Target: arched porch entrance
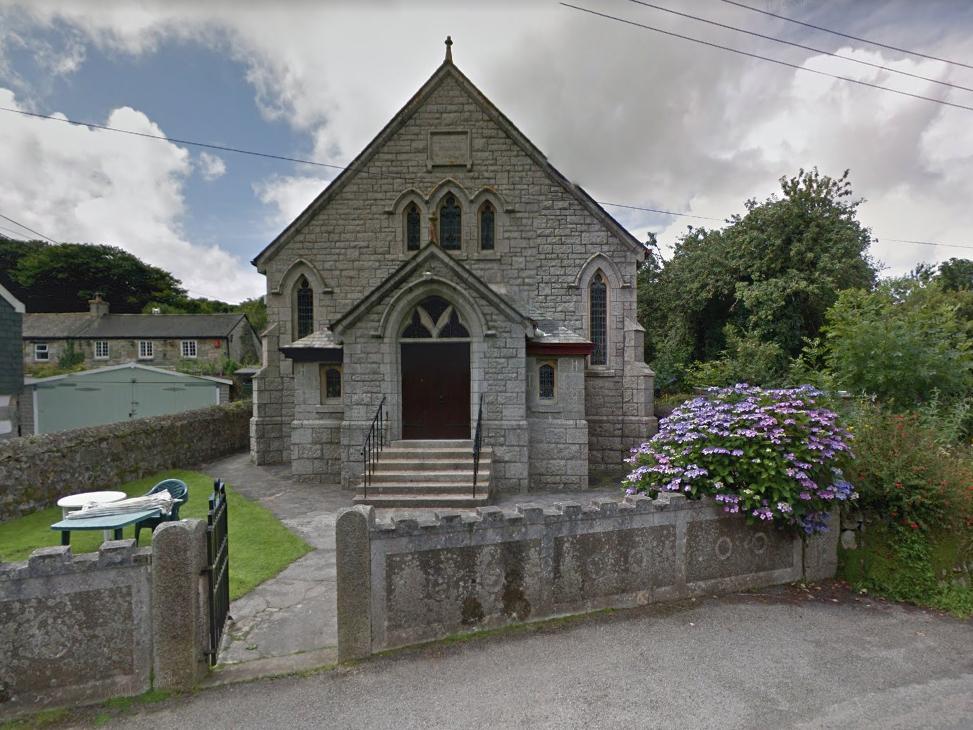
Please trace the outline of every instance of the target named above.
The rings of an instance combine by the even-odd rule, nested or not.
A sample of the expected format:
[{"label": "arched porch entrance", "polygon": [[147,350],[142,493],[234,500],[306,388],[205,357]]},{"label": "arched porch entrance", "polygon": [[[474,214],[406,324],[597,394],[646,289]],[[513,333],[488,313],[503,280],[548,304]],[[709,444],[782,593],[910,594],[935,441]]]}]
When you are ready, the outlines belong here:
[{"label": "arched porch entrance", "polygon": [[470,439],[471,374],[470,361],[470,333],[455,307],[441,296],[431,295],[420,301],[407,317],[400,331],[399,343],[400,351],[402,405],[402,438],[407,440],[426,439]]}]

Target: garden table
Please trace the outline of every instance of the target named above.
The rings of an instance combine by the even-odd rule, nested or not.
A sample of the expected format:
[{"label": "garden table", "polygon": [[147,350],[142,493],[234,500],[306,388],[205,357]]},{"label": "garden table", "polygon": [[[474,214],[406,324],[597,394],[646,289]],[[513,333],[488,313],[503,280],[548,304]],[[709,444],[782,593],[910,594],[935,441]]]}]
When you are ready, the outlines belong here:
[{"label": "garden table", "polygon": [[51,530],[57,530],[61,532],[61,545],[70,545],[70,532],[76,530],[100,530],[106,532],[112,531],[116,540],[122,539],[123,528],[127,526],[148,518],[161,516],[161,508],[153,508],[122,514],[97,517],[70,519],[64,519],[51,525]]},{"label": "garden table", "polygon": [[[69,512],[80,509],[90,503],[96,503],[100,504],[116,502],[126,498],[127,493],[119,491],[96,491],[92,492],[75,494],[63,497],[57,501],[57,506],[62,507],[62,519],[66,519]],[[105,540],[111,539],[108,529],[103,536]]]}]

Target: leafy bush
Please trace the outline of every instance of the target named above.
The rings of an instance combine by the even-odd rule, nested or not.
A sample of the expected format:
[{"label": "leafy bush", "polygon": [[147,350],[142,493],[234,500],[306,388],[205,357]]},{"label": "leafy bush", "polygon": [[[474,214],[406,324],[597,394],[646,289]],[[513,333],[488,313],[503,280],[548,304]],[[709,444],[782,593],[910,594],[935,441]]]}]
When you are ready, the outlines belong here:
[{"label": "leafy bush", "polygon": [[877,291],[850,290],[842,292],[834,306],[828,311],[825,335],[827,352],[825,359],[838,387],[874,396],[902,410],[926,400],[935,389],[946,399],[965,395],[973,385],[973,344],[968,333],[968,324],[958,313],[962,293],[951,294],[935,289],[922,289],[920,284],[911,280],[894,280],[883,284]]},{"label": "leafy bush", "polygon": [[679,492],[692,499],[710,495],[723,504],[724,512],[744,514],[750,522],[775,520],[802,528],[808,534],[827,530],[828,512],[835,502],[856,498],[852,486],[845,480],[840,467],[849,455],[849,433],[837,424],[837,414],[816,402],[821,393],[812,387],[767,390],[742,384],[725,389],[709,388],[706,394],[682,404],[661,425],[659,433],[634,450],[629,462],[636,466],[624,482],[628,493],[642,492],[654,497],[661,492]]},{"label": "leafy bush", "polygon": [[973,498],[973,466],[968,447],[949,444],[943,437],[942,419],[927,413],[895,413],[869,402],[858,403],[854,427],[856,459],[848,471],[859,492],[861,509],[876,518],[915,529],[927,529],[934,526],[963,525],[973,514],[970,503]]},{"label": "leafy bush", "polygon": [[217,362],[213,362],[204,360],[182,359],[176,364],[175,369],[179,372],[193,375],[208,376],[229,376],[242,366],[234,360],[228,357],[224,357],[223,359]]},{"label": "leafy bush", "polygon": [[65,349],[59,358],[57,364],[58,368],[63,372],[69,372],[77,370],[84,364],[85,358],[83,353],[76,349],[74,342],[69,341]]},{"label": "leafy bush", "polygon": [[701,387],[714,386],[729,386],[735,383],[744,382],[765,386],[780,384],[787,365],[787,358],[780,345],[772,341],[762,341],[753,333],[744,333],[729,324],[724,330],[727,346],[717,359],[706,362],[698,362],[693,365],[687,377],[689,384]]}]

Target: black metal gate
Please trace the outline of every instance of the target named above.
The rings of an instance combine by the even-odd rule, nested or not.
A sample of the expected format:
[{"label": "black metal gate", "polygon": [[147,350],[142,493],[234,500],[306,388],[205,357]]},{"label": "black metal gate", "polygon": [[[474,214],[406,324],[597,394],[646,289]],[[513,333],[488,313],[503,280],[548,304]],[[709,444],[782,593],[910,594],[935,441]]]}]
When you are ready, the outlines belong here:
[{"label": "black metal gate", "polygon": [[222,480],[215,480],[213,493],[209,498],[209,507],[207,522],[209,611],[210,647],[207,653],[209,664],[215,666],[226,621],[229,616],[229,566],[228,543],[228,512],[226,498],[225,485]]}]

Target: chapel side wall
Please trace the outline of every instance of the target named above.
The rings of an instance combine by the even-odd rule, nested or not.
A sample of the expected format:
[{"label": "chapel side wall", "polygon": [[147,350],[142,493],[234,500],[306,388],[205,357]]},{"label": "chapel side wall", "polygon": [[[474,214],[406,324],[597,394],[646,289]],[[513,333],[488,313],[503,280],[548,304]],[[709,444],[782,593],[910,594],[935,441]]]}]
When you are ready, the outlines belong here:
[{"label": "chapel side wall", "polygon": [[[588,488],[589,468],[589,427],[585,410],[585,357],[575,356],[554,358],[547,356],[528,356],[527,361],[527,389],[529,436],[529,482],[531,490],[582,490]],[[544,400],[539,397],[538,368],[542,362],[555,362],[555,399]]]},{"label": "chapel side wall", "polygon": [[[391,136],[364,167],[266,263],[268,316],[279,328],[281,346],[292,341],[292,292],[282,284],[296,261],[307,261],[324,279],[315,295],[315,322],[318,329],[335,320],[412,255],[403,245],[401,212],[395,204],[406,191],[414,188],[423,204],[448,189],[463,203],[464,251],[449,252],[490,284],[503,287],[520,301],[582,334],[587,330],[583,298],[575,280],[588,258],[600,252],[608,256],[621,274],[621,284],[611,292],[610,346],[619,360],[625,357],[625,321],[636,319],[635,286],[639,253],[621,241],[540,167],[450,78],[446,78],[419,110]],[[430,132],[446,128],[470,130],[472,154],[470,166],[428,166],[427,151]],[[479,252],[471,198],[486,188],[505,201],[498,213],[498,238],[496,252]],[[622,444],[623,435],[607,420],[590,424],[589,448],[593,465],[616,464],[621,454],[649,433]],[[593,415],[606,418],[621,412],[610,408],[627,397],[622,366],[589,392],[587,402],[594,405]],[[294,389],[290,361],[275,353],[285,394]],[[282,399],[283,422],[293,419],[293,402]],[[273,438],[285,438],[283,429],[275,429]],[[291,450],[284,447],[281,460],[288,460]],[[423,241],[427,239],[428,220],[424,218]],[[604,407],[591,399],[604,397]],[[453,181],[444,188],[438,187],[447,179]]]},{"label": "chapel side wall", "polygon": [[749,524],[739,515],[727,515],[712,500],[689,501],[682,495],[665,495],[656,500],[640,495],[618,501],[598,500],[588,507],[571,502],[548,509],[526,503],[507,513],[495,507],[478,508],[476,515],[442,514],[431,522],[396,516],[389,522],[377,522],[373,507],[357,507],[339,512],[336,524],[339,660],[346,661],[393,648],[437,639],[454,634],[564,615],[757,588],[801,579],[818,580],[835,575],[836,532],[805,539],[773,525]]}]

